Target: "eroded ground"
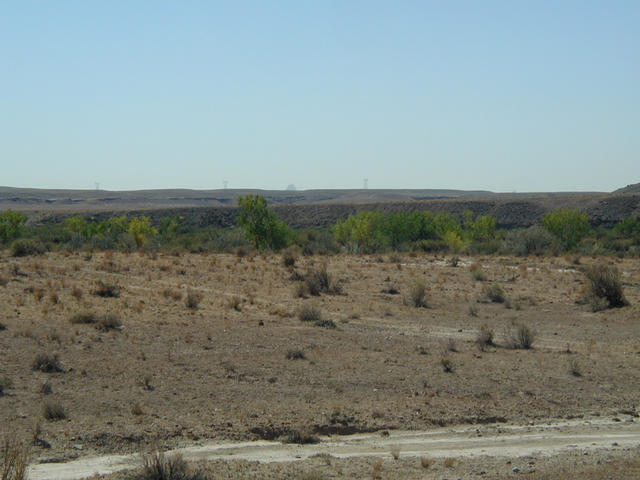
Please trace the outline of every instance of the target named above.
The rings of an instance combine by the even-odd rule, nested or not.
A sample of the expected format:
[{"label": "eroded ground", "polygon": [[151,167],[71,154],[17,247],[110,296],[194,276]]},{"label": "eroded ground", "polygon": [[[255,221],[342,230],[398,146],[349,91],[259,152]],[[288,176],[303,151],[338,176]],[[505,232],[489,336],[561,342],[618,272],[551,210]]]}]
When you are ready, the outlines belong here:
[{"label": "eroded ground", "polygon": [[[34,460],[67,459],[90,454],[137,452],[154,445],[171,448],[218,440],[248,440],[324,434],[423,429],[440,426],[509,422],[515,424],[581,417],[637,421],[640,393],[640,269],[637,261],[582,257],[577,265],[573,258],[462,257],[457,267],[450,266],[449,256],[411,255],[299,257],[294,270],[302,274],[324,266],[342,293],[299,298],[300,281],[293,280],[280,255],[159,255],[108,253],[50,253],[40,257],[12,258],[5,252],[0,260],[0,300],[2,307],[0,338],[1,375],[12,382],[0,398],[0,429],[40,440],[33,448]],[[625,293],[632,306],[593,313],[588,305],[575,303],[584,296],[584,267],[598,262],[615,263],[623,273]],[[122,322],[121,328],[102,332],[93,324],[73,324],[70,319],[79,312],[114,313]],[[304,304],[318,307],[338,328],[327,328],[300,321],[297,313]],[[536,333],[533,350],[506,348],[517,325],[526,325]],[[404,304],[415,281],[425,282],[429,309]],[[64,372],[46,373],[32,368],[38,354],[57,355]],[[480,303],[485,288],[496,281],[506,292],[507,303]],[[494,331],[496,345],[481,350],[475,342],[481,325]],[[99,281],[119,287],[119,297],[105,298],[94,295]],[[48,421],[43,415],[44,405],[63,407],[66,419]],[[186,307],[187,292],[202,295],[197,310]],[[470,265],[479,264],[487,280],[473,280]],[[304,352],[305,359],[287,359],[293,351]],[[443,370],[443,357],[450,360],[452,372]]]}]

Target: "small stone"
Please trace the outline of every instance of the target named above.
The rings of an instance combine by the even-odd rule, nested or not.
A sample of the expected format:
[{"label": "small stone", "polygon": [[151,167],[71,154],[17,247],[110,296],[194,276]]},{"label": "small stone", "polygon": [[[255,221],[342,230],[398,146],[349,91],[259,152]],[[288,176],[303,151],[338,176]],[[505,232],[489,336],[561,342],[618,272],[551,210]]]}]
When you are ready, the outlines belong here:
[{"label": "small stone", "polygon": [[513,467],[515,468],[512,468],[512,472],[517,473],[521,470],[517,467]]},{"label": "small stone", "polygon": [[79,444],[74,444],[72,448],[78,450],[83,450],[83,445]]}]

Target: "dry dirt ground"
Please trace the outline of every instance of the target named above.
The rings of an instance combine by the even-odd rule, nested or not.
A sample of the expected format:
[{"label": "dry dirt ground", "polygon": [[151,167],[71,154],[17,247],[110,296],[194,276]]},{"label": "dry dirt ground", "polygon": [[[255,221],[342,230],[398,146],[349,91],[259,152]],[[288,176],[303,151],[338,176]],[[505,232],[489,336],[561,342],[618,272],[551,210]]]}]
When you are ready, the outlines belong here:
[{"label": "dry dirt ground", "polygon": [[[457,267],[450,266],[449,257],[422,255],[300,257],[294,269],[284,267],[281,255],[184,255],[101,253],[50,253],[39,257],[11,258],[6,251],[0,258],[0,378],[11,384],[0,398],[0,431],[34,441],[33,462],[59,461],[100,454],[141,452],[152,447],[176,448],[213,442],[261,440],[390,431],[477,426],[496,423],[527,425],[572,418],[623,424],[640,422],[640,266],[637,261],[587,257],[571,258],[461,257]],[[415,458],[392,459],[388,452],[379,468],[374,457],[351,459],[318,457],[279,467],[247,461],[214,461],[232,473],[218,473],[219,478],[299,478],[301,470],[310,475],[323,464],[319,478],[372,478],[426,478],[464,478],[468,475],[510,475],[512,465],[500,460],[455,459],[451,467],[438,460],[425,469]],[[637,472],[637,446],[582,457],[581,451],[541,460],[529,478],[547,478],[569,467],[586,478],[626,478],[609,472]],[[585,291],[584,266],[614,262],[623,273],[625,293],[632,306],[595,313],[579,302]],[[292,277],[324,266],[341,293],[298,297],[301,282]],[[123,322],[121,328],[103,331],[94,324],[71,323],[74,314],[113,314]],[[520,324],[536,332],[532,350],[509,349],[510,337]],[[302,306],[316,306],[337,328],[326,328],[297,318]],[[413,283],[426,284],[428,309],[405,305]],[[57,355],[63,372],[49,373],[34,369],[34,360],[40,354]],[[496,281],[506,292],[506,303],[480,303],[485,288]],[[494,331],[496,345],[480,349],[475,340],[483,324]],[[119,296],[108,298],[95,295],[101,281],[118,287]],[[64,410],[65,419],[45,420],[44,408]],[[480,266],[487,280],[473,280],[472,265]],[[188,294],[201,297],[197,308],[186,307]],[[449,362],[451,372],[443,369],[443,358]],[[298,351],[306,358],[289,359]]]}]

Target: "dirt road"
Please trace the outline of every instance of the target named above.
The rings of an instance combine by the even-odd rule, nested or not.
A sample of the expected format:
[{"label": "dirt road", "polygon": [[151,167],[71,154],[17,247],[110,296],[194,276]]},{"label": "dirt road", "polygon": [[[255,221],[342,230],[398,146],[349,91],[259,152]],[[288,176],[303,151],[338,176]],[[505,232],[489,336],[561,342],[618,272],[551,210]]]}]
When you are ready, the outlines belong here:
[{"label": "dirt road", "polygon": [[[549,456],[572,450],[589,451],[640,446],[640,421],[636,419],[597,419],[581,420],[522,426],[497,424],[474,427],[436,429],[428,431],[391,431],[388,435],[379,433],[323,438],[319,444],[305,445],[282,444],[274,441],[262,441],[235,443],[226,442],[198,445],[175,450],[169,453],[179,453],[189,460],[233,460],[238,459],[265,462],[294,462],[319,454],[326,454],[340,458],[375,456],[380,457],[390,456],[392,451],[404,457],[427,456],[431,458],[454,457],[475,457],[482,456],[515,458],[528,455]],[[141,455],[111,455],[98,457],[87,457],[64,463],[33,464],[30,468],[28,477],[32,480],[69,480],[137,468],[141,463]]]}]

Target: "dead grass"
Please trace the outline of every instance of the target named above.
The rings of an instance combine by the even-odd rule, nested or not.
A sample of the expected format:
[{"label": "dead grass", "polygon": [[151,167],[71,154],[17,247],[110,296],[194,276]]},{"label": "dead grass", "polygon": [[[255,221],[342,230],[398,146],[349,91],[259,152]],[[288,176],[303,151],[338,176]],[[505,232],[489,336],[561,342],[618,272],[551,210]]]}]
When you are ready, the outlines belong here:
[{"label": "dead grass", "polygon": [[192,469],[182,456],[177,454],[167,455],[164,452],[156,451],[144,457],[142,470],[136,475],[135,480],[206,480],[204,474],[197,470]]},{"label": "dead grass", "polygon": [[0,480],[27,480],[27,470],[30,454],[30,450],[26,442],[20,441],[15,436],[5,435],[0,446]]}]

